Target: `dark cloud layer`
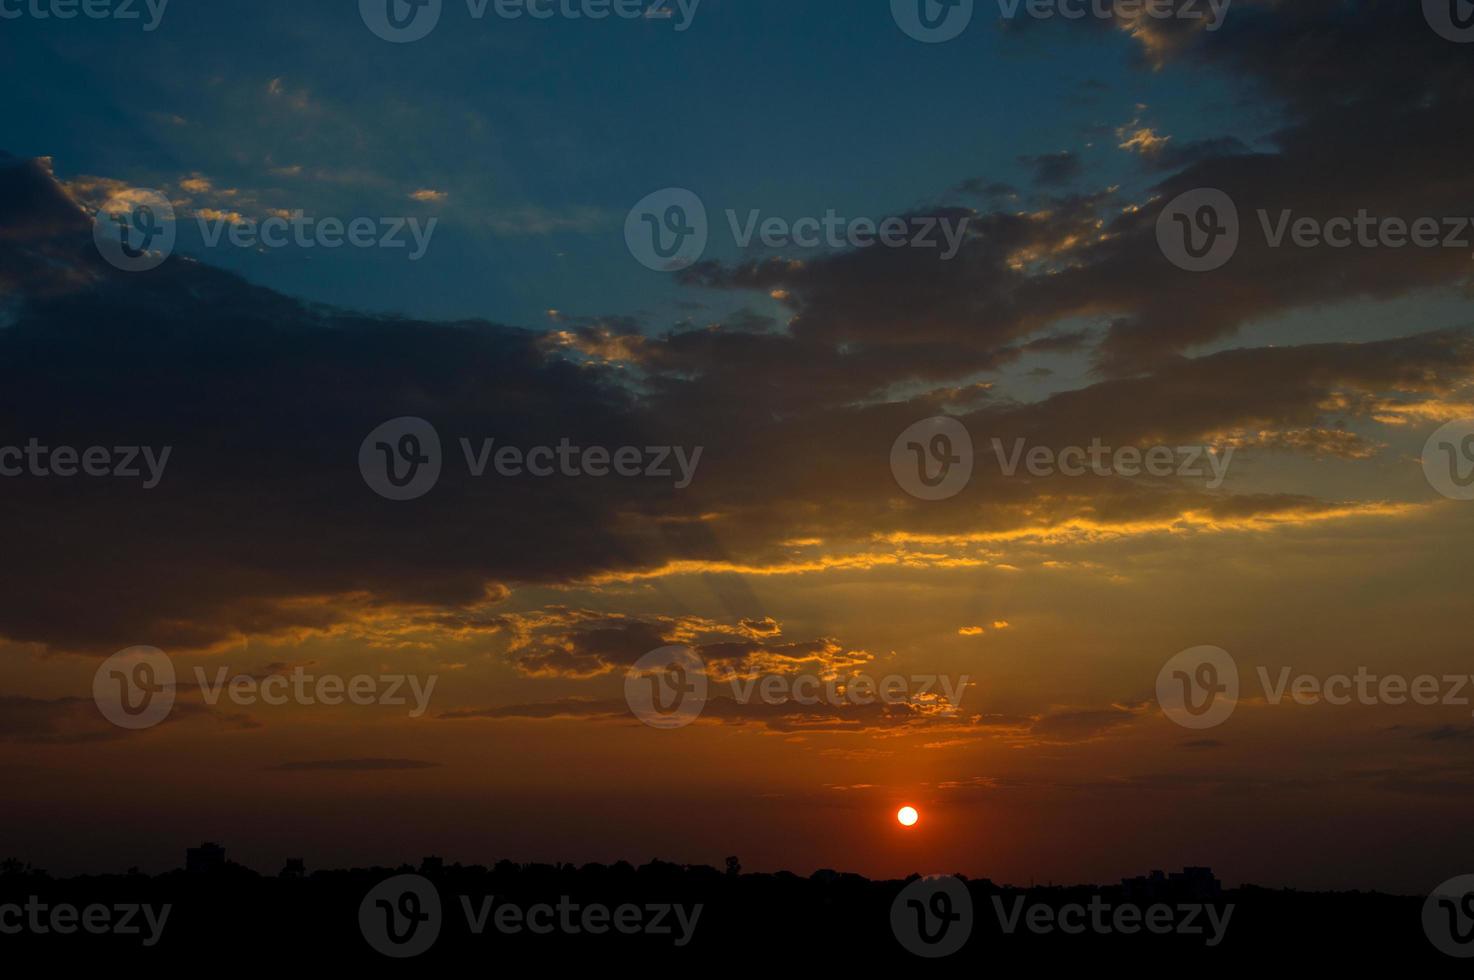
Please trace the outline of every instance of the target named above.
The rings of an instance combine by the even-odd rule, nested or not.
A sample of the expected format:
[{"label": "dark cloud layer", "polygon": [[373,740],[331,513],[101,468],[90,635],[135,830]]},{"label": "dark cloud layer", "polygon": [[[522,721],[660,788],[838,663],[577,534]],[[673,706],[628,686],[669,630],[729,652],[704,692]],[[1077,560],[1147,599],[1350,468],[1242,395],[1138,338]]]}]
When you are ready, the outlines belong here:
[{"label": "dark cloud layer", "polygon": [[[1204,32],[1183,21],[1145,19],[1130,25],[1155,63],[1172,62],[1245,86],[1282,111],[1286,124],[1266,137],[1272,152],[1251,152],[1234,136],[1160,145],[1142,157],[1153,170],[1174,170],[1153,189],[1155,203],[1126,199],[1113,192],[1058,196],[1027,215],[998,209],[972,216],[966,244],[957,259],[879,249],[804,262],[764,260],[729,268],[707,263],[688,272],[689,281],[712,287],[776,291],[793,310],[792,339],[708,340],[703,347],[730,372],[782,370],[783,363],[813,363],[844,378],[833,397],[864,397],[900,379],[940,380],[995,368],[1016,356],[1020,340],[1065,317],[1093,317],[1109,324],[1098,363],[1113,374],[1157,367],[1164,357],[1231,334],[1255,318],[1361,297],[1389,298],[1427,287],[1468,283],[1469,255],[1462,249],[1270,249],[1258,231],[1257,210],[1326,219],[1367,210],[1384,218],[1474,215],[1474,178],[1462,164],[1474,148],[1465,120],[1474,108],[1474,85],[1466,50],[1435,35],[1417,3],[1312,0],[1304,3],[1237,3],[1217,31]],[[1158,251],[1154,227],[1160,204],[1199,186],[1219,188],[1235,199],[1246,227],[1245,240],[1232,264],[1207,279],[1172,267]],[[695,337],[680,335],[661,353],[688,362],[702,354]],[[1063,157],[1033,158],[1041,183],[1056,183]],[[962,190],[978,192],[987,185],[974,181]]]},{"label": "dark cloud layer", "polygon": [[[924,509],[898,492],[887,466],[891,440],[917,419],[955,411],[979,440],[1026,438],[1051,445],[1185,443],[1248,429],[1291,451],[1362,452],[1335,433],[1389,398],[1438,399],[1469,379],[1474,353],[1467,334],[1406,332],[1402,339],[1228,351],[1194,358],[1184,354],[1259,318],[1357,297],[1393,297],[1467,281],[1470,257],[1461,250],[1266,249],[1249,234],[1231,265],[1207,278],[1176,270],[1156,250],[1154,206],[1131,209],[1115,190],[1054,194],[1032,213],[941,204],[919,214],[969,222],[965,246],[951,263],[926,250],[863,249],[809,260],[697,265],[683,276],[687,286],[772,293],[792,311],[787,325],[755,318],[655,334],[619,318],[545,335],[484,322],[430,323],[313,307],[177,256],[150,273],[124,275],[103,263],[92,247],[88,218],[41,163],[0,160],[0,445],[173,446],[166,476],[156,490],[108,478],[0,480],[10,570],[0,594],[0,636],[60,649],[109,652],[135,643],[202,648],[240,634],[329,629],[346,618],[397,609],[422,621],[472,622],[519,584],[560,584],[690,562],[778,562],[793,538],[864,541],[895,534],[1000,533],[1087,518],[1099,522],[1167,521],[1189,510],[1229,518],[1333,511],[1340,503],[1275,492],[1234,497],[1171,481],[980,479],[978,492]],[[1147,162],[1166,174],[1153,192],[1159,201],[1200,185],[1228,190],[1252,227],[1256,208],[1305,214],[1474,215],[1469,119],[1474,93],[1466,52],[1432,34],[1414,3],[1236,4],[1225,26],[1211,34],[1155,22],[1137,27],[1149,60],[1204,66],[1253,86],[1282,110],[1285,124],[1255,153],[1229,137],[1193,142]],[[700,471],[688,490],[655,479],[471,479],[461,455],[460,437],[515,445],[704,446]],[[382,500],[366,487],[356,466],[359,442],[383,421],[408,414],[432,420],[444,442],[445,472],[432,494],[407,504]],[[1032,354],[1092,345],[1106,380],[1029,405],[996,398],[979,379]],[[528,667],[556,672],[615,667],[667,637],[628,624],[560,648],[528,649]],[[1081,184],[1071,151],[1037,161],[1042,182]],[[1065,318],[1085,318],[1095,329],[1062,331]]]}]

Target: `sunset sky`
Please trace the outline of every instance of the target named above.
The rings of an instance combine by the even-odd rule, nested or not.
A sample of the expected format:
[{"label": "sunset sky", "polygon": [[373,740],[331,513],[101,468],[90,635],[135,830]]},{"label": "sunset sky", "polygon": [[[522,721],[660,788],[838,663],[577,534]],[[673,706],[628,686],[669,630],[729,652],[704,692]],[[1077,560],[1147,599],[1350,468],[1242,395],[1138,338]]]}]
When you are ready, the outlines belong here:
[{"label": "sunset sky", "polygon": [[[1270,704],[1255,674],[1474,675],[1469,635],[1474,503],[1448,498],[1424,475],[1425,444],[1446,423],[1474,417],[1474,230],[1468,247],[1269,247],[1258,215],[1474,218],[1474,46],[1441,38],[1417,2],[1234,0],[1211,31],[1190,19],[1005,20],[988,0],[953,41],[912,39],[880,0],[703,0],[686,19],[476,19],[452,0],[427,38],[398,45],[374,36],[353,4],[172,0],[155,29],[120,20],[0,19],[0,445],[172,447],[157,487],[119,478],[1,477],[0,850],[59,873],[172,868],[202,839],[259,870],[415,861],[673,861],[808,873],[825,866],[879,877],[954,871],[1004,882],[1106,882],[1155,869],[1208,864],[1229,884],[1422,891],[1473,866],[1474,704]],[[924,695],[896,708],[714,703],[693,726],[663,732],[636,721],[624,701],[625,672],[644,653],[689,644],[722,676],[965,675],[958,711]],[[702,447],[693,479],[471,476],[458,440],[518,446]],[[265,677],[299,667],[314,675],[436,678],[427,712],[393,706],[207,703],[193,670]],[[741,247],[727,225],[739,216],[967,219],[962,249]],[[1038,445],[1233,449],[1227,478],[1004,474],[992,439]],[[201,229],[293,214],[436,224],[425,249],[211,246]],[[101,659],[137,644],[164,650],[183,679],[167,722],[132,732],[108,723],[91,696]],[[1157,674],[1176,653],[1204,645],[1230,652],[1245,686],[1231,719],[1208,731],[1176,725],[1157,705]],[[1157,244],[1162,206],[1195,188],[1221,189],[1236,203],[1243,235],[1232,261],[1208,273],[1178,269]],[[359,448],[378,425],[404,416],[429,420],[444,446],[440,481],[416,500],[387,500],[364,482]],[[673,273],[646,268],[625,242],[630,208],[664,187],[693,191],[711,218],[702,261]],[[972,481],[947,500],[920,500],[897,481],[891,450],[910,425],[954,416],[977,447]],[[124,273],[99,256],[92,214],[149,188],[177,213],[178,245],[158,269]]]}]

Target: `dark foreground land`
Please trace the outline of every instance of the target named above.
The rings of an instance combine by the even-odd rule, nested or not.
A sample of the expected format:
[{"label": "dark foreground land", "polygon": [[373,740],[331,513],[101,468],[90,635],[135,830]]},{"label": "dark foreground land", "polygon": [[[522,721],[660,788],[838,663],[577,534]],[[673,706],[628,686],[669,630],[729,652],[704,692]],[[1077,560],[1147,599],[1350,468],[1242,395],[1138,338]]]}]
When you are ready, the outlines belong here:
[{"label": "dark foreground land", "polygon": [[11,864],[0,877],[0,954],[8,968],[23,963],[185,967],[257,965],[294,969],[330,965],[371,973],[451,966],[492,970],[508,965],[624,965],[640,971],[775,971],[780,977],[796,966],[873,971],[890,966],[935,970],[1069,967],[1224,974],[1252,969],[1384,967],[1443,975],[1468,972],[1469,963],[1436,950],[1422,924],[1424,899],[1371,893],[1300,893],[1247,887],[1215,893],[1141,887],[1003,888],[978,879],[934,890],[928,882],[877,881],[824,871],[808,878],[666,864],[562,867],[502,863],[492,868],[429,864],[424,866],[260,875],[232,863],[204,871],[54,879]]}]

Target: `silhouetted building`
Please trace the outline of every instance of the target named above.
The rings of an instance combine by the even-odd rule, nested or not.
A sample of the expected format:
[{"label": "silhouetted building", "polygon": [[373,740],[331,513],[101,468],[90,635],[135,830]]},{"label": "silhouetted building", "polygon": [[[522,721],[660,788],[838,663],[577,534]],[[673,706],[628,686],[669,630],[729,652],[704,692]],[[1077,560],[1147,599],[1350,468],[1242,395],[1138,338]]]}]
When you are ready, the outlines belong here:
[{"label": "silhouetted building", "polygon": [[1213,874],[1209,867],[1187,867],[1180,873],[1174,873],[1168,876],[1176,897],[1185,897],[1200,900],[1216,899],[1222,892],[1221,883]]},{"label": "silhouetted building", "polygon": [[205,873],[225,867],[225,850],[219,845],[212,842],[205,842],[198,847],[186,849],[186,870],[190,873]]},{"label": "silhouetted building", "polygon": [[1221,883],[1208,867],[1185,867],[1183,871],[1166,874],[1160,870],[1152,870],[1149,875],[1121,880],[1126,898],[1153,901],[1167,899],[1191,899],[1203,901],[1218,897],[1222,890]]},{"label": "silhouetted building", "polygon": [[1122,879],[1122,886],[1126,899],[1144,899],[1151,900],[1164,894],[1166,889],[1166,877],[1163,871],[1153,869],[1148,876],[1139,876],[1127,879]]},{"label": "silhouetted building", "polygon": [[280,877],[290,879],[300,879],[306,876],[304,859],[298,858],[287,858],[285,865],[280,873]]},{"label": "silhouetted building", "polygon": [[444,862],[442,858],[438,856],[426,856],[422,861],[420,868],[420,873],[427,876],[440,874],[443,870],[444,866]]}]

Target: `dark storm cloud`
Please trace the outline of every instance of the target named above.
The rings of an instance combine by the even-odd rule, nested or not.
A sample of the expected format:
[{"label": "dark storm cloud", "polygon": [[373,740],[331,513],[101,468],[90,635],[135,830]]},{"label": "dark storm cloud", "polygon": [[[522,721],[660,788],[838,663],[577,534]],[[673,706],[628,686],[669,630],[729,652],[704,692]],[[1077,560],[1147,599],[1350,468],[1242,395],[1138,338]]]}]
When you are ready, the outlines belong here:
[{"label": "dark storm cloud", "polygon": [[1175,171],[1211,158],[1237,156],[1249,153],[1251,148],[1235,137],[1220,137],[1182,143],[1170,141],[1142,152],[1142,163],[1150,169],[1160,171]]},{"label": "dark storm cloud", "polygon": [[780,641],[781,625],[769,618],[759,621],[743,619],[734,627],[700,621],[666,618],[659,620],[634,620],[621,617],[603,617],[588,611],[569,611],[572,615],[537,622],[535,617],[521,618],[507,627],[520,635],[509,655],[520,672],[533,676],[593,677],[630,668],[644,654],[671,645],[689,645],[717,676],[750,674],[757,669],[786,674],[804,670],[825,673],[870,661],[868,654],[847,651],[832,637],[798,641]]},{"label": "dark storm cloud", "polygon": [[1019,157],[1019,162],[1033,170],[1033,179],[1036,184],[1055,186],[1069,183],[1084,172],[1083,163],[1078,154],[1066,149],[1055,153],[1040,155]]},{"label": "dark storm cloud", "polygon": [[[946,263],[931,255],[876,249],[804,262],[769,261],[730,267],[700,265],[687,272],[690,281],[711,287],[776,291],[793,310],[793,352],[807,359],[844,349],[856,389],[901,376],[930,381],[995,368],[1011,359],[1019,339],[1065,317],[1092,317],[1111,323],[1099,355],[1103,368],[1124,374],[1152,367],[1169,354],[1228,335],[1252,319],[1335,301],[1403,296],[1420,288],[1467,283],[1471,265],[1466,249],[1270,249],[1259,228],[1258,210],[1324,219],[1367,211],[1383,217],[1474,216],[1474,176],[1464,164],[1474,151],[1474,133],[1463,123],[1474,110],[1474,86],[1466,51],[1434,34],[1416,3],[1312,1],[1292,4],[1235,4],[1221,29],[1206,33],[1189,22],[1143,18],[1130,24],[1146,57],[1245,84],[1282,113],[1286,124],[1265,138],[1272,151],[1251,153],[1232,135],[1159,145],[1142,155],[1151,169],[1176,169],[1153,189],[1154,203],[1129,200],[1111,192],[1055,198],[1022,215],[1000,210],[973,216],[961,255]],[[1208,277],[1180,271],[1165,261],[1156,244],[1155,224],[1160,204],[1199,186],[1219,188],[1236,200],[1244,226],[1244,240],[1232,263]],[[739,351],[739,362],[759,370],[775,360],[772,349]]]},{"label": "dark storm cloud", "polygon": [[[1278,492],[1233,497],[1170,481],[1003,479],[985,472],[965,496],[926,508],[898,493],[886,459],[895,435],[924,416],[956,411],[977,440],[1025,438],[1049,445],[1191,443],[1233,430],[1254,430],[1279,449],[1355,456],[1366,449],[1337,434],[1388,398],[1438,398],[1469,378],[1474,351],[1463,333],[1417,334],[1394,340],[1241,350],[1188,359],[1181,352],[1264,316],[1356,297],[1388,297],[1465,280],[1471,262],[1462,250],[1265,249],[1250,233],[1232,264],[1207,277],[1177,271],[1157,251],[1154,207],[1131,210],[1115,191],[1054,195],[1027,213],[934,206],[917,214],[970,222],[955,261],[921,249],[864,249],[808,260],[696,265],[682,277],[689,286],[772,293],[793,315],[782,329],[759,315],[651,336],[629,319],[581,321],[548,335],[481,322],[429,323],[310,306],[177,256],[148,274],[125,275],[102,263],[92,246],[88,220],[40,162],[0,161],[0,445],[173,446],[167,474],[156,490],[105,478],[0,480],[9,568],[0,598],[0,635],[62,649],[109,652],[140,641],[169,648],[216,646],[238,635],[325,631],[349,619],[397,616],[412,625],[494,633],[504,627],[491,610],[514,585],[571,583],[689,563],[782,563],[796,538],[859,542],[900,534],[983,534],[1045,528],[1083,517],[1102,523],[1167,522],[1190,510],[1223,521],[1333,513],[1342,504]],[[1257,207],[1306,214],[1474,215],[1468,54],[1430,32],[1415,4],[1241,4],[1215,34],[1147,23],[1137,30],[1152,58],[1208,65],[1257,87],[1286,113],[1266,152],[1247,153],[1228,139],[1189,143],[1155,193],[1163,200],[1200,185],[1228,190],[1251,228]],[[705,446],[700,471],[687,491],[651,479],[471,479],[458,438],[508,445]],[[358,474],[358,445],[379,423],[406,414],[430,419],[442,437],[445,472],[429,496],[403,504],[378,498]],[[1069,350],[1104,338],[1097,353],[1110,379],[1025,406],[995,396],[980,378],[1034,352]],[[561,646],[527,646],[525,668],[556,673],[615,669],[670,635],[629,624]],[[1067,317],[1088,317],[1101,329],[1060,331]]]},{"label": "dark storm cloud", "polygon": [[[11,553],[28,557],[0,598],[0,627],[8,636],[67,648],[116,649],[142,637],[162,646],[206,646],[231,633],[326,628],[340,616],[336,609],[290,598],[364,591],[377,602],[455,606],[485,600],[497,579],[543,580],[661,561],[673,551],[702,552],[701,526],[648,519],[683,517],[697,503],[649,480],[470,481],[455,439],[493,437],[522,446],[555,445],[566,435],[585,445],[691,445],[601,374],[543,354],[534,334],[488,324],[436,325],[315,309],[195,263],[174,258],[149,274],[121,274],[100,261],[75,207],[60,194],[34,195],[39,168],[27,164],[0,172],[0,200],[29,199],[27,232],[0,239],[0,269],[31,256],[68,256],[66,291],[10,285],[14,321],[0,333],[0,359],[12,381],[0,396],[0,445],[175,447],[165,479],[153,490],[107,478],[0,480]],[[357,470],[358,445],[377,424],[403,414],[431,417],[444,433],[447,473],[429,503],[394,504],[371,493]]]},{"label": "dark storm cloud", "polygon": [[90,245],[90,224],[85,215],[75,208],[47,169],[44,161],[22,161],[0,150],[0,228],[0,247],[5,261],[0,262],[0,302],[5,301],[5,293],[23,288],[32,295],[44,295],[80,285],[85,280],[78,270],[91,260],[85,251]]},{"label": "dark storm cloud", "polygon": [[[0,631],[12,639],[107,653],[140,641],[167,648],[206,647],[242,634],[319,631],[396,608],[410,623],[472,632],[499,628],[487,609],[506,596],[506,584],[555,583],[662,567],[669,562],[773,561],[796,534],[867,539],[890,531],[1000,530],[1081,512],[1132,519],[1173,516],[1185,507],[1271,512],[1315,509],[1315,500],[1204,498],[1187,490],[1075,483],[1066,497],[1028,481],[999,481],[986,493],[937,508],[898,507],[886,456],[896,433],[939,407],[929,400],[855,407],[856,396],[910,373],[903,356],[841,349],[847,330],[837,318],[786,335],[695,331],[654,338],[605,334],[602,343],[626,362],[574,361],[540,335],[485,323],[433,324],[311,307],[177,257],[145,275],[118,273],[77,242],[76,208],[52,192],[30,209],[32,233],[0,240],[5,255],[71,256],[41,292],[9,290],[13,321],[0,335],[9,382],[0,392],[0,445],[173,446],[168,472],[155,490],[107,478],[0,480],[8,550],[26,561],[12,567],[0,599]],[[1251,421],[1307,418],[1338,387],[1404,384],[1423,390],[1468,366],[1467,343],[1445,335],[1387,343],[1241,352],[1177,364],[1170,372],[1086,389],[1029,406],[982,404],[965,419],[978,432],[1076,439],[1085,433],[1184,438]],[[471,479],[456,441],[461,436],[513,445],[706,446],[699,477],[686,492],[649,479]],[[404,414],[429,418],[441,433],[446,466],[431,494],[413,502],[384,501],[367,488],[356,465],[359,444],[381,422]],[[662,638],[625,632],[591,649],[528,651],[551,670],[620,664]],[[951,374],[966,361],[937,315],[914,326],[936,336],[935,375]],[[0,174],[0,185],[34,184],[40,168],[14,166]],[[1190,406],[1164,417],[1159,407],[1191,391]],[[971,350],[991,364],[1014,354]],[[908,298],[931,303],[921,285]]]}]

